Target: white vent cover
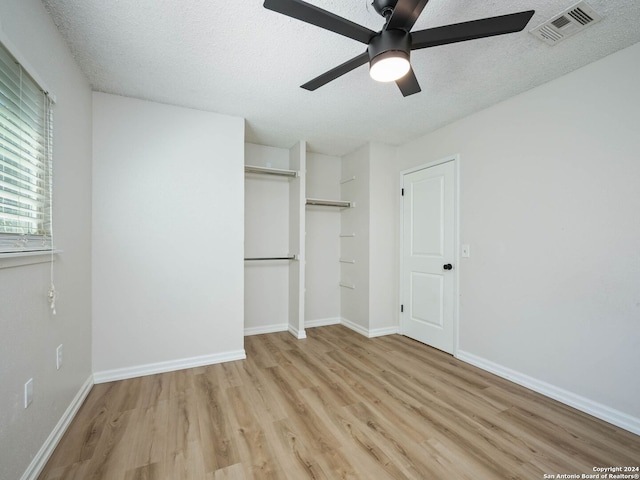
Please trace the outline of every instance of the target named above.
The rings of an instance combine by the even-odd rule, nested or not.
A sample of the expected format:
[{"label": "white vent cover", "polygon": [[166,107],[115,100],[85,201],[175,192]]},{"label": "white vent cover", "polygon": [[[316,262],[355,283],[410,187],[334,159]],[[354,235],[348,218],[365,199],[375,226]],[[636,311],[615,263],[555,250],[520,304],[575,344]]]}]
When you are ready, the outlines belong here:
[{"label": "white vent cover", "polygon": [[530,33],[548,44],[553,45],[597,22],[603,18],[583,1],[573,6],[530,31]]}]

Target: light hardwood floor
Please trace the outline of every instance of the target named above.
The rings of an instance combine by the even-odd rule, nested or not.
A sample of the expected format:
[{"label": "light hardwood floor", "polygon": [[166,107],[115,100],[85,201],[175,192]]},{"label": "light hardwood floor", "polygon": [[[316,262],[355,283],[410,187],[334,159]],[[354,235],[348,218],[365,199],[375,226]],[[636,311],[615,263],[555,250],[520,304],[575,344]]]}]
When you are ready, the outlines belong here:
[{"label": "light hardwood floor", "polygon": [[595,466],[640,466],[640,437],[468,365],[448,355],[399,335],[368,339],[341,326],[307,329],[308,339],[298,341],[286,332],[245,338],[246,360],[95,385],[39,478],[43,480],[139,479],[193,480],[254,479],[351,479],[374,480],[397,479],[543,479],[545,474],[592,474]]}]

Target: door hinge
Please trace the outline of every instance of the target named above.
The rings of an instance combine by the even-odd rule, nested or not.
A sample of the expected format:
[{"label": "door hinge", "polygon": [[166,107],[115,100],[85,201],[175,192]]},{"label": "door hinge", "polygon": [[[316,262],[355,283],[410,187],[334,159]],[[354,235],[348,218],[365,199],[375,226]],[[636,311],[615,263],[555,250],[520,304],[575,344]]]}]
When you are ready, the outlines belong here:
[{"label": "door hinge", "polygon": [[401,310],[400,308],[401,314],[404,310],[404,305],[401,305]]},{"label": "door hinge", "polygon": [[401,195],[404,196],[404,188],[402,188],[401,191]]}]

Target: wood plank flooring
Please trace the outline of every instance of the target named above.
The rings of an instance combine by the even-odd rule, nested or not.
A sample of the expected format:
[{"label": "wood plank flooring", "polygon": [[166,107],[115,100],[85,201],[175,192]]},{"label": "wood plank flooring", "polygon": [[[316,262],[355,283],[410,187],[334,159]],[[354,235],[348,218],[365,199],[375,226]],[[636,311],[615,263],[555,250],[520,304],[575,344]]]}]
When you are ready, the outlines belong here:
[{"label": "wood plank flooring", "polygon": [[299,341],[286,332],[245,338],[246,360],[95,385],[39,478],[43,480],[104,480],[341,479],[383,480],[390,479],[543,479],[545,474],[592,474],[595,466],[640,466],[640,437],[468,365],[448,355],[399,335],[368,339],[341,326],[307,329],[308,339]]}]

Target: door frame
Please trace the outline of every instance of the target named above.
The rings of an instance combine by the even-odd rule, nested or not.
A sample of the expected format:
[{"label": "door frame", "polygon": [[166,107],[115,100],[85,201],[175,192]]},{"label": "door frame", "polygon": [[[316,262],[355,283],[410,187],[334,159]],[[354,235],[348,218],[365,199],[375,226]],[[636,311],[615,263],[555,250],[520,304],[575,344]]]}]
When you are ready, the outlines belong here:
[{"label": "door frame", "polygon": [[[454,169],[454,206],[453,210],[454,214],[454,268],[452,272],[454,276],[453,287],[454,291],[453,310],[453,356],[457,358],[457,354],[459,347],[459,297],[460,245],[460,154],[453,154],[440,159],[416,166],[400,171],[399,186],[400,189],[404,188],[404,179],[405,175],[453,161]],[[404,198],[402,195],[399,207],[400,224],[399,249],[399,269],[398,273],[399,277],[399,299],[401,305],[404,298],[403,278],[404,262],[403,264],[404,232],[404,219],[403,210]],[[401,317],[404,313],[398,312],[398,330],[399,334],[403,334]]]}]

